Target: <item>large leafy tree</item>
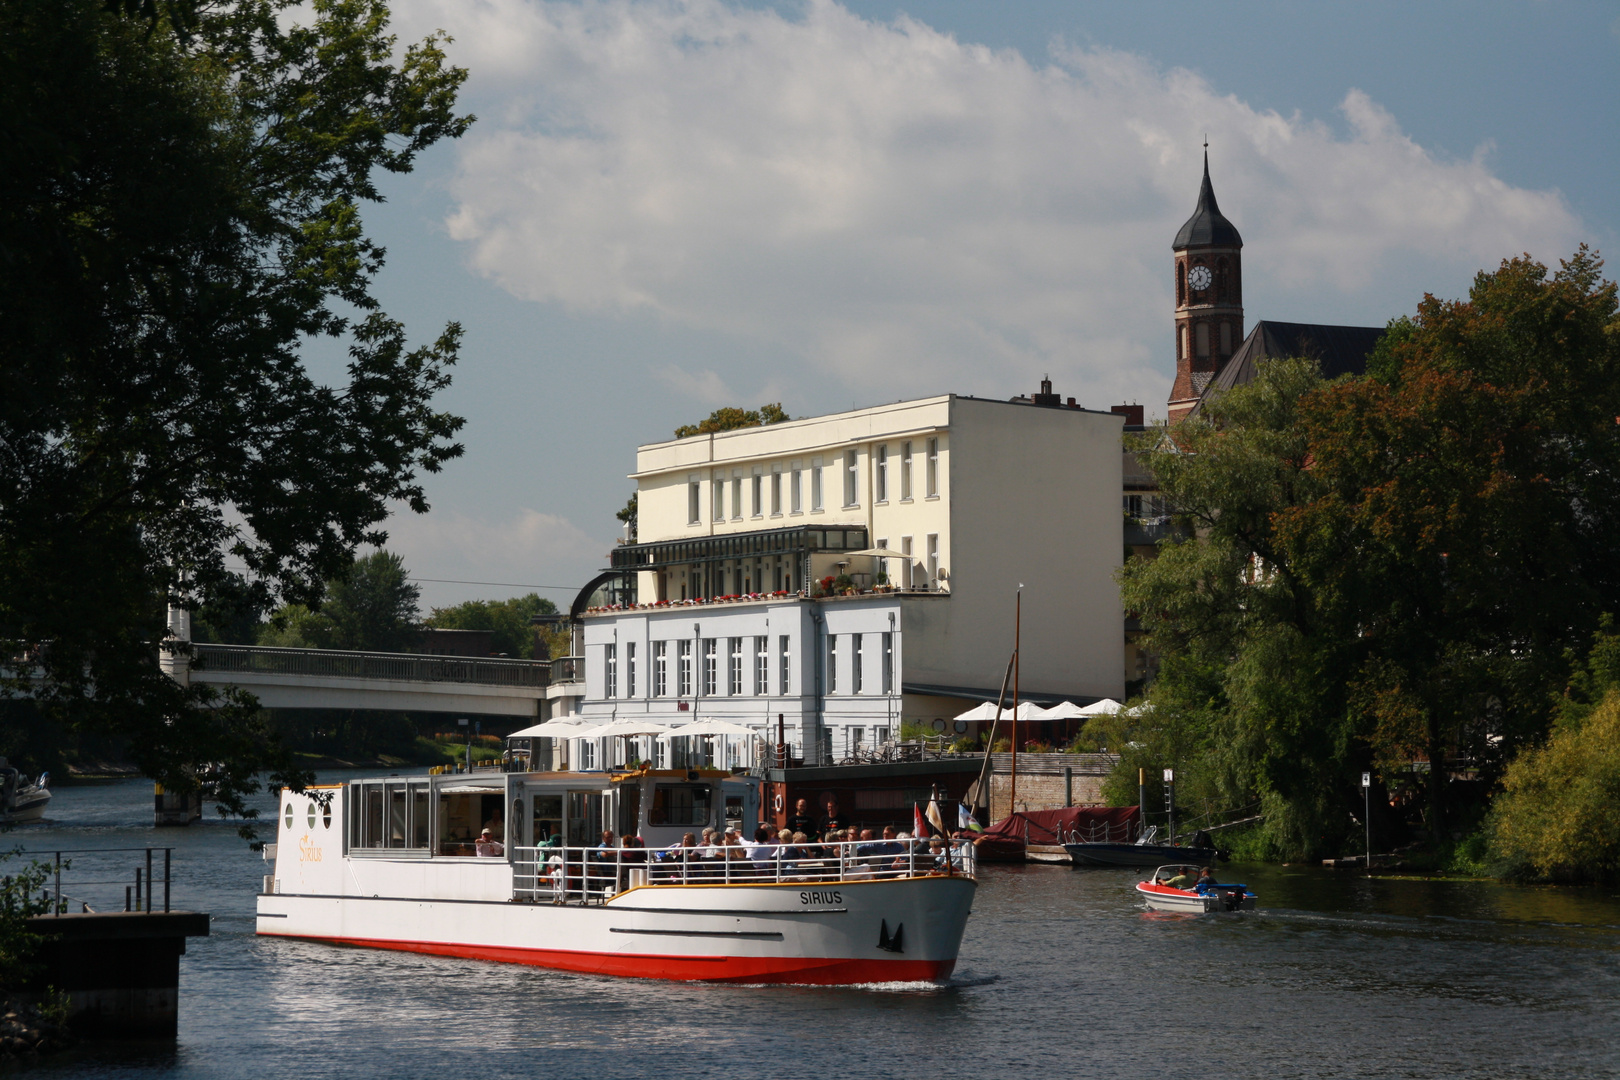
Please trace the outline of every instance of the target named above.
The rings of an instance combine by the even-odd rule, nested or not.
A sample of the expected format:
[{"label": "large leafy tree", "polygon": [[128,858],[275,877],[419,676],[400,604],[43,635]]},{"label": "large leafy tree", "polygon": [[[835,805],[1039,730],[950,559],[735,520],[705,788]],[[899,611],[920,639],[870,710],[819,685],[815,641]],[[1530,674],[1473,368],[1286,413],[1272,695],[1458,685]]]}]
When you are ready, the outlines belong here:
[{"label": "large leafy tree", "polygon": [[[196,607],[228,584],[227,559],[246,565],[250,604],[319,603],[324,579],[342,576],[359,544],[386,539],[379,527],[395,503],[426,511],[420,477],[461,452],[453,438],[462,421],[433,408],[457,354],[459,327],[450,324],[432,344],[413,347],[371,294],[385,252],[365,235],[360,207],[379,200],[378,174],[408,172],[422,150],[467,128],[453,103],[465,73],[446,64],[439,36],[396,51],[380,0],[230,0],[221,3],[103,4],[95,0],[13,0],[0,6],[0,502],[0,648],[29,662],[8,668],[7,692],[32,698],[52,723],[122,738],[147,774],[182,788],[199,762],[227,763],[221,806],[239,810],[257,769],[279,762],[247,702],[166,681],[154,660],[166,602]],[[311,377],[301,353],[312,337],[334,337],[348,346],[347,373],[332,386]]]},{"label": "large leafy tree", "polygon": [[739,407],[723,407],[716,410],[708,417],[694,424],[681,425],[675,429],[675,437],[680,438],[785,422],[792,418],[782,409],[780,402],[762,405],[758,410],[745,410]]},{"label": "large leafy tree", "polygon": [[419,586],[410,581],[401,557],[381,549],[355,560],[344,575],[326,584],[326,598],[318,612],[294,603],[279,611],[261,631],[260,643],[280,646],[396,652],[412,651],[420,639]]},{"label": "large leafy tree", "polygon": [[1447,761],[1467,756],[1491,779],[1515,752],[1542,737],[1576,651],[1620,600],[1614,538],[1620,525],[1620,338],[1615,286],[1601,278],[1601,262],[1584,248],[1555,272],[1525,257],[1478,276],[1466,301],[1423,300],[1415,316],[1392,325],[1363,377],[1323,385],[1304,361],[1271,363],[1256,383],[1215,403],[1207,416],[1143,452],[1168,494],[1198,527],[1197,540],[1167,547],[1156,562],[1131,564],[1125,574],[1127,605],[1141,611],[1167,661],[1153,696],[1166,753],[1179,738],[1228,798],[1247,788],[1270,800],[1274,840],[1286,852],[1330,844],[1359,803],[1354,774],[1373,764],[1388,774],[1423,759],[1427,825],[1440,838],[1451,829]]},{"label": "large leafy tree", "polygon": [[[541,614],[556,614],[557,608],[551,600],[530,593],[523,596],[497,601],[473,600],[451,606],[434,608],[427,621],[430,626],[443,629],[482,630],[491,631],[493,651],[524,659],[534,659],[536,634],[529,620]],[[568,650],[566,646],[552,655],[566,655]],[[552,647],[553,634],[547,634],[548,648]]]}]

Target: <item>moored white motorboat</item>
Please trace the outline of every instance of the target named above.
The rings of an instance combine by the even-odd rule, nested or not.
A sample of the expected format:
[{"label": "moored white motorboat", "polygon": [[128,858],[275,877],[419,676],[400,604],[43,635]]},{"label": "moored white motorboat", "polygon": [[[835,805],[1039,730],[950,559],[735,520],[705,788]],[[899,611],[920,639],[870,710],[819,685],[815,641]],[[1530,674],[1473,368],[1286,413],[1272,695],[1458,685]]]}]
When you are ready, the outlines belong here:
[{"label": "moored white motorboat", "polygon": [[[771,852],[722,849],[730,858],[704,858],[704,849],[679,846],[683,834],[725,825],[725,813],[748,801],[744,785],[717,772],[674,770],[603,773],[470,774],[361,781],[282,796],[276,842],[265,854],[275,864],[256,905],[258,934],[518,963],[585,972],[664,979],[835,984],[947,979],[954,967],[976,885],[971,845],[926,841],[808,845]],[[615,823],[648,846],[606,849],[588,844]],[[506,834],[511,846],[479,840],[481,823]]]},{"label": "moored white motorboat", "polygon": [[43,772],[31,782],[15,768],[10,766],[6,758],[0,756],[0,824],[22,824],[42,820],[47,806],[53,796],[48,788],[50,774]]},{"label": "moored white motorboat", "polygon": [[1137,884],[1136,891],[1151,909],[1159,911],[1193,913],[1250,910],[1255,909],[1257,897],[1245,885],[1236,883],[1190,884],[1186,887],[1174,886],[1168,883],[1179,876],[1196,879],[1201,868],[1190,864],[1169,864],[1158,868],[1152,877]]}]

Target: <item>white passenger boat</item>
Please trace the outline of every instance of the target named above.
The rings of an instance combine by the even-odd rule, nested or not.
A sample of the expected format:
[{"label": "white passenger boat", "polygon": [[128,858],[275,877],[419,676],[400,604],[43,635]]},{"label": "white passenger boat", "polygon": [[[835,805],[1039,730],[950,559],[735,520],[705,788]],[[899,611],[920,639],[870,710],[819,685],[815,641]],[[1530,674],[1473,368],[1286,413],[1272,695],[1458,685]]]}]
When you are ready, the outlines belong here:
[{"label": "white passenger boat", "polygon": [[[718,772],[681,770],[592,773],[471,774],[366,780],[282,795],[276,840],[264,854],[275,865],[256,904],[258,934],[527,964],[575,971],[665,979],[828,984],[945,980],[953,970],[976,886],[972,846],[935,841],[809,845],[706,859],[701,849],[680,847],[683,835],[732,823],[752,832],[759,785]],[[591,845],[605,828],[637,837],[645,847],[606,849]],[[479,842],[485,825],[506,834],[507,846]]]}]

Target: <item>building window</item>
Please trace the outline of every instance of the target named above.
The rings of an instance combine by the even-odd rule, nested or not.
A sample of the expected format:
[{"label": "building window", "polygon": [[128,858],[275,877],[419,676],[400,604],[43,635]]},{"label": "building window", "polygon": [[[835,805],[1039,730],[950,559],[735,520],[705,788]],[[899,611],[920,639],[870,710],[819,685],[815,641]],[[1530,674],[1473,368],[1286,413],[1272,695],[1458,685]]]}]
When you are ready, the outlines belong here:
[{"label": "building window", "polygon": [[891,733],[891,729],[887,727],[874,727],[873,734],[874,745],[881,747],[889,742]]},{"label": "building window", "polygon": [[680,640],[678,644],[678,696],[684,698],[692,696],[692,642],[688,640]]},{"label": "building window", "polygon": [[820,512],[823,508],[823,491],[822,478],[823,470],[821,461],[818,457],[812,461],[810,472],[811,486],[810,502],[812,512]]},{"label": "building window", "polygon": [[703,646],[702,696],[708,697],[717,695],[717,639],[703,639]]},{"label": "building window", "polygon": [[740,475],[735,475],[732,484],[732,520],[741,520],[744,515],[743,480]]},{"label": "building window", "polygon": [[668,668],[667,641],[659,641],[654,643],[654,683],[653,694],[657,697],[664,697],[668,695]]},{"label": "building window", "polygon": [[858,505],[858,458],[857,451],[851,447],[845,454],[843,494],[844,498],[843,506],[847,508]]},{"label": "building window", "polygon": [[893,658],[893,632],[884,632],[881,637],[882,659],[882,694],[893,694],[894,673]]},{"label": "building window", "polygon": [[596,740],[587,738],[579,740],[580,754],[579,769],[586,771],[594,770],[595,765]]},{"label": "building window", "polygon": [[754,696],[766,696],[769,692],[768,667],[769,656],[768,651],[768,636],[755,636],[754,641],[755,660],[753,688]]},{"label": "building window", "polygon": [[688,483],[688,524],[699,524],[701,520],[700,499],[700,482],[694,481]]},{"label": "building window", "polygon": [[[876,562],[876,584],[892,584],[888,579],[889,559],[880,557]],[[887,538],[878,538],[875,545],[879,549],[887,549]]]},{"label": "building window", "polygon": [[1195,336],[1197,353],[1198,357],[1207,357],[1210,351],[1209,326],[1207,322],[1200,322],[1196,325]]},{"label": "building window", "polygon": [[1230,354],[1232,350],[1232,342],[1233,336],[1231,323],[1223,322],[1220,327],[1220,334],[1221,352],[1223,355]]},{"label": "building window", "polygon": [[734,637],[729,640],[728,695],[739,696],[743,694],[743,638]]},{"label": "building window", "polygon": [[634,698],[637,693],[637,651],[635,642],[626,642],[626,648],[625,697]]},{"label": "building window", "polygon": [[1177,360],[1188,358],[1188,330],[1187,326],[1184,322],[1179,328],[1177,336],[1178,349]]},{"label": "building window", "polygon": [[604,646],[605,651],[604,674],[605,682],[604,697],[613,698],[617,696],[617,644],[610,643]]},{"label": "building window", "polygon": [[937,583],[939,564],[939,541],[938,534],[927,534],[927,568],[929,583],[931,588],[937,587]]},{"label": "building window", "polygon": [[790,692],[790,635],[781,635],[779,639],[779,694],[786,697]]},{"label": "building window", "polygon": [[935,437],[927,440],[926,480],[927,484],[926,493],[929,498],[937,497],[939,493],[939,478],[938,474],[939,456],[939,439]]},{"label": "building window", "polygon": [[803,513],[803,497],[802,470],[795,466],[791,472],[790,492],[791,500],[791,510],[793,514]]},{"label": "building window", "polygon": [[914,563],[911,557],[913,550],[913,537],[904,535],[901,539],[901,548],[903,568],[905,579],[902,583],[904,587],[909,588],[914,585]]},{"label": "building window", "polygon": [[888,497],[887,469],[888,453],[888,445],[882,445],[877,448],[876,454],[874,488],[873,498],[875,502],[882,503],[887,501]]},{"label": "building window", "polygon": [[863,653],[864,635],[856,633],[852,637],[851,661],[852,667],[850,686],[850,692],[855,695],[863,692]]},{"label": "building window", "polygon": [[829,634],[827,650],[827,694],[837,693],[837,635]]},{"label": "building window", "polygon": [[770,512],[773,517],[782,515],[782,476],[779,470],[775,470],[771,475],[770,494]]},{"label": "building window", "polygon": [[847,745],[848,753],[852,756],[858,754],[863,748],[865,737],[865,729],[861,726],[852,726],[847,729]]},{"label": "building window", "polygon": [[901,487],[901,501],[909,501],[913,498],[912,491],[912,467],[913,451],[911,442],[907,441],[902,444],[900,469]]},{"label": "building window", "polygon": [[725,519],[724,505],[725,501],[725,481],[721,479],[714,479],[712,486],[712,512],[713,520],[722,523]]},{"label": "building window", "polygon": [[752,516],[756,518],[764,516],[763,485],[764,481],[762,473],[756,466],[752,479],[751,504]]}]

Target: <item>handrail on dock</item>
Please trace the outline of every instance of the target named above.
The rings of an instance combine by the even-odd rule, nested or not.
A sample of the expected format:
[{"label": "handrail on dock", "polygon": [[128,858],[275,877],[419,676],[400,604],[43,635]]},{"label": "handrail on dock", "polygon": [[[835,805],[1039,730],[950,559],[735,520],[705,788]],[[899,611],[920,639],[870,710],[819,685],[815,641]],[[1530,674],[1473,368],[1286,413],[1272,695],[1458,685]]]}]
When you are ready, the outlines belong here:
[{"label": "handrail on dock", "polygon": [[144,854],[144,866],[138,864],[133,871],[133,883],[128,876],[96,880],[79,878],[70,880],[70,886],[76,889],[88,885],[124,885],[124,912],[153,913],[156,909],[156,894],[160,883],[155,875],[154,856],[160,852],[162,856],[162,913],[171,912],[172,856],[174,847],[138,847],[84,848],[47,851],[20,850],[19,854],[45,860],[53,878],[49,898],[51,915],[65,914],[64,895],[69,900],[79,900],[87,913],[92,911],[87,900],[62,893],[63,870],[71,870],[71,856],[140,853]]},{"label": "handrail on dock", "polygon": [[[601,848],[597,847],[518,847],[512,849],[514,899],[522,901],[583,904],[600,903],[628,889],[643,886],[810,883],[839,883],[947,876],[976,878],[976,851],[970,840],[907,839],[773,845],[767,857],[749,858],[746,847]],[[710,850],[727,853],[722,858],[703,854]]]}]

